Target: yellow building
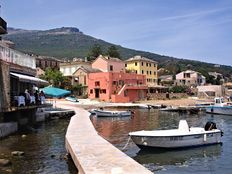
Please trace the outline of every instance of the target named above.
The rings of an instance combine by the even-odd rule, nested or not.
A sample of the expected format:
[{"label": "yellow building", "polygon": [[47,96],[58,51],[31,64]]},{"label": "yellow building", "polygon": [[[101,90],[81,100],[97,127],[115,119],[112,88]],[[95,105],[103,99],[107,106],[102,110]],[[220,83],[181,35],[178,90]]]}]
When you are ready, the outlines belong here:
[{"label": "yellow building", "polygon": [[131,72],[135,72],[137,74],[142,74],[146,75],[146,79],[148,87],[152,87],[157,85],[158,80],[157,71],[157,67],[158,63],[156,61],[140,56],[135,56],[127,60],[125,66],[127,71]]}]

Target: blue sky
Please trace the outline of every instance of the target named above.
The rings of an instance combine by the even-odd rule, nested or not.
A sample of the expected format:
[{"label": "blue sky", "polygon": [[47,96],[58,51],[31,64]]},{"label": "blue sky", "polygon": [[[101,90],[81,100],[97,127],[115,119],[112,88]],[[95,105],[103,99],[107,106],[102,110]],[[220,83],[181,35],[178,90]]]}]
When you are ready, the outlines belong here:
[{"label": "blue sky", "polygon": [[230,0],[135,0],[19,0],[1,0],[1,16],[8,22],[8,26],[17,28],[46,30],[47,29],[56,28],[65,26],[76,27],[85,33],[94,37],[119,45],[129,48],[151,52],[175,57],[228,65],[232,66],[232,1]]}]

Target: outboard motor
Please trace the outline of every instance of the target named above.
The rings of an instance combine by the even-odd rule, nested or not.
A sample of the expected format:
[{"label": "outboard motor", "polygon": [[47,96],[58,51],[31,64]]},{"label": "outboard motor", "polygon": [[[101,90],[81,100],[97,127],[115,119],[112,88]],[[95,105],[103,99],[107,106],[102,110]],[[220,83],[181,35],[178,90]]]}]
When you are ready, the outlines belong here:
[{"label": "outboard motor", "polygon": [[217,124],[211,121],[210,121],[206,123],[205,127],[205,131],[208,131],[213,129],[217,129],[216,125]]}]

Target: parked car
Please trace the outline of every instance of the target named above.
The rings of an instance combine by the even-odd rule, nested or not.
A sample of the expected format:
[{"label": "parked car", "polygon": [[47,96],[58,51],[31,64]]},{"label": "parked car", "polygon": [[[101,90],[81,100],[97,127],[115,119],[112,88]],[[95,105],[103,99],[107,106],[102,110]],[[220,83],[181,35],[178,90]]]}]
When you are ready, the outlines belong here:
[{"label": "parked car", "polygon": [[74,96],[69,96],[65,98],[67,100],[73,102],[79,102],[77,98]]}]

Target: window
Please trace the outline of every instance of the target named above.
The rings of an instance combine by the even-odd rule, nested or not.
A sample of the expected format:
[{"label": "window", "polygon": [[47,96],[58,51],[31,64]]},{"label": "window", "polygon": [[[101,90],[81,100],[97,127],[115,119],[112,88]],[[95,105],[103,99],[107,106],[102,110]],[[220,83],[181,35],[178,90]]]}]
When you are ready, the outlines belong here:
[{"label": "window", "polygon": [[141,62],[142,67],[143,66],[143,62]]},{"label": "window", "polygon": [[144,71],[142,69],[142,74],[144,74]]},{"label": "window", "polygon": [[84,76],[84,85],[86,85],[86,76]]},{"label": "window", "polygon": [[154,67],[156,67],[156,64],[154,64]]},{"label": "window", "polygon": [[117,85],[117,81],[113,81],[112,83],[113,85]]},{"label": "window", "polygon": [[147,71],[147,76],[149,73],[149,71]]},{"label": "window", "polygon": [[124,94],[125,97],[128,96],[128,90],[126,90],[125,89]]},{"label": "window", "polygon": [[146,63],[146,66],[148,66],[148,63]]},{"label": "window", "polygon": [[137,62],[135,62],[135,66],[137,66]]},{"label": "window", "polygon": [[102,93],[106,94],[106,89],[102,89],[102,91],[101,89]]},{"label": "window", "polygon": [[93,89],[90,89],[90,94],[94,93],[93,92]]},{"label": "window", "polygon": [[95,84],[95,86],[100,86],[100,81],[96,81]]},{"label": "window", "polygon": [[152,74],[151,70],[150,72],[150,76]]},{"label": "window", "polygon": [[154,71],[154,75],[156,75],[156,71]]},{"label": "window", "polygon": [[100,93],[102,93],[106,94],[106,89],[100,89]]},{"label": "window", "polygon": [[125,67],[127,67],[127,64],[125,64]]},{"label": "window", "polygon": [[184,78],[190,78],[190,73],[184,73]]},{"label": "window", "polygon": [[135,71],[136,73],[137,75],[137,70]]},{"label": "window", "polygon": [[113,65],[110,65],[110,71],[113,71]]},{"label": "window", "polygon": [[151,63],[149,63],[150,68],[151,67]]}]

